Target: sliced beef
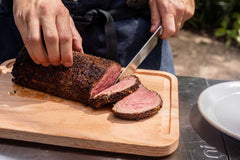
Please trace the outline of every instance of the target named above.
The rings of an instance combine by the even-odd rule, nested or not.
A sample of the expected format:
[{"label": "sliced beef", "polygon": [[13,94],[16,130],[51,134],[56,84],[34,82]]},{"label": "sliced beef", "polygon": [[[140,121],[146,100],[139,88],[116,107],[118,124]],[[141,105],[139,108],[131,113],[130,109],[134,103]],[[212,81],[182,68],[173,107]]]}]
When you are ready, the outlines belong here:
[{"label": "sliced beef", "polygon": [[23,48],[20,52],[17,58],[12,71],[13,79],[12,79],[15,83],[23,86],[52,94],[63,98],[81,102],[88,105],[89,99],[93,97],[100,92],[113,85],[119,75],[121,71],[121,65],[113,61],[98,57],[77,52],[73,52],[73,65],[67,68],[62,65],[58,66],[51,66],[46,67],[34,63],[28,54],[26,48]]},{"label": "sliced beef", "polygon": [[153,115],[157,113],[160,109],[162,105],[162,101],[160,95],[156,92],[148,90],[148,89],[141,85],[135,92],[124,98],[116,103],[112,109],[113,113],[118,117],[123,119],[132,120],[137,120],[152,116]]},{"label": "sliced beef", "polygon": [[112,86],[104,90],[96,95],[92,98],[90,100],[90,105],[96,108],[99,108],[106,104],[116,102],[122,99],[132,93],[139,88],[139,86],[141,83],[138,77],[134,76],[130,76],[125,78],[124,79]]}]

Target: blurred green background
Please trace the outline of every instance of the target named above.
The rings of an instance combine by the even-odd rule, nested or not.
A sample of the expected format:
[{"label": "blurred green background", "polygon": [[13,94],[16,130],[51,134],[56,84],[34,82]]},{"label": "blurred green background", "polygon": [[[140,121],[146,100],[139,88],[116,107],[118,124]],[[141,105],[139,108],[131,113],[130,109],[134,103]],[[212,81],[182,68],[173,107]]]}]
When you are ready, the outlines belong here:
[{"label": "blurred green background", "polygon": [[195,0],[196,8],[194,16],[188,21],[186,23],[184,27],[184,29],[190,30],[194,32],[203,33],[205,33],[212,37],[222,41],[226,44],[226,47],[233,46],[235,46],[240,47],[240,0]]}]

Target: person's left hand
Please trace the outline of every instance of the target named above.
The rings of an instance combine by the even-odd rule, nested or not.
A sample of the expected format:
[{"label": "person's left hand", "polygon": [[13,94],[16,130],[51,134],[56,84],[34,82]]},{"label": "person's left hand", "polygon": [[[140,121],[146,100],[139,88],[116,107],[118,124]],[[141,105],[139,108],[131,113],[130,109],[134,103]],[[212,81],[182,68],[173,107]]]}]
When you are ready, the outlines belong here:
[{"label": "person's left hand", "polygon": [[164,39],[168,39],[168,38],[177,36],[178,33],[181,28],[186,20],[190,19],[193,16],[195,8],[195,4],[194,0],[149,0],[149,5],[151,12],[151,27],[150,32],[152,32],[152,33],[157,29],[159,25],[163,25],[163,32],[160,38]]}]

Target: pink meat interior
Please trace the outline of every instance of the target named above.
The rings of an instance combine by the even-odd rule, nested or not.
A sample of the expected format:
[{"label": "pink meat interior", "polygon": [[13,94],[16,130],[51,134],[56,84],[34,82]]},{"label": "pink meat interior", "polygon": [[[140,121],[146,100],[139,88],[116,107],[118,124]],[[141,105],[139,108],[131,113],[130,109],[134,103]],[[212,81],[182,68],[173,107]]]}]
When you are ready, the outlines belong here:
[{"label": "pink meat interior", "polygon": [[95,95],[104,90],[108,88],[114,84],[114,83],[117,79],[121,72],[121,66],[117,64],[112,65],[109,69],[108,69],[104,75],[97,84],[91,91],[90,98],[94,97]]},{"label": "pink meat interior", "polygon": [[102,91],[96,95],[95,96],[103,94],[110,94],[123,91],[124,90],[131,87],[132,86],[136,83],[137,78],[133,76],[128,76],[130,77],[125,78],[119,82],[106,89]]},{"label": "pink meat interior", "polygon": [[128,96],[124,98],[120,101],[116,103],[113,109],[114,110],[120,113],[139,113],[147,111],[152,109],[158,106],[161,102],[161,100],[158,94],[157,93],[146,89],[145,87],[141,86],[140,86],[138,90]]}]

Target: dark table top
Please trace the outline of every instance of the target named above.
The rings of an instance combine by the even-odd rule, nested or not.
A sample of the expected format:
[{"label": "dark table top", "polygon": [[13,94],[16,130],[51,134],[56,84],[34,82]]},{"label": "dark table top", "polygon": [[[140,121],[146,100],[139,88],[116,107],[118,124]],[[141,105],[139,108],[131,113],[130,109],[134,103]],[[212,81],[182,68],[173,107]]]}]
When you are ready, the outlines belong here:
[{"label": "dark table top", "polygon": [[240,160],[240,141],[228,136],[211,126],[201,115],[198,109],[197,102],[198,96],[203,90],[212,85],[223,82],[218,80],[210,80],[202,78],[178,76],[179,90],[179,106],[180,128],[180,132],[179,147],[174,153],[169,156],[163,157],[149,157],[133,155],[114,153],[81,149],[57,146],[35,143],[4,139],[0,139],[0,160],[24,159],[25,160],[45,160],[49,159],[54,160],[63,160],[72,159],[70,160],[86,159],[90,160],[95,159],[108,159],[106,160],[115,159],[155,159],[178,160],[206,160],[211,159],[228,160]]}]

